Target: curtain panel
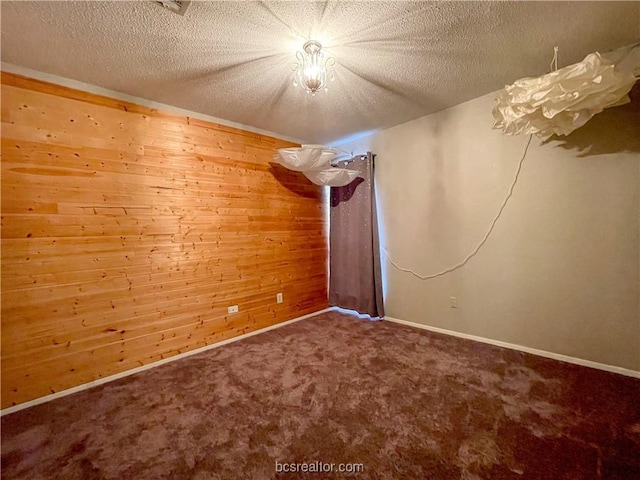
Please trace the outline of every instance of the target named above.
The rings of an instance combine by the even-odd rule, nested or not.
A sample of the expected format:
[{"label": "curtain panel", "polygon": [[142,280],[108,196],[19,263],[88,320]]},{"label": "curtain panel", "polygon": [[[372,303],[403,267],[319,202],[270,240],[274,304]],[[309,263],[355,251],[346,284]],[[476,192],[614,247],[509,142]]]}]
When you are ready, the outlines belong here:
[{"label": "curtain panel", "polygon": [[374,156],[370,151],[364,159],[356,158],[349,164],[349,168],[360,171],[360,176],[344,187],[332,187],[330,197],[330,267],[329,300],[330,305],[354,310],[372,317],[383,317],[384,313],[377,215],[376,210],[374,173]]}]

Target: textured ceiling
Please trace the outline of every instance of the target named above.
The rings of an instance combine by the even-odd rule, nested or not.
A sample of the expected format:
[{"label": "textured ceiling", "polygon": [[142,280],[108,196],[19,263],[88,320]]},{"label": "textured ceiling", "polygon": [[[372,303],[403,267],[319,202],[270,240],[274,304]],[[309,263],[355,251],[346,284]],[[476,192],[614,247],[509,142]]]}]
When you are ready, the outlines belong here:
[{"label": "textured ceiling", "polygon": [[[2,61],[247,125],[306,142],[326,143],[360,132],[395,125],[491,92],[523,76],[536,76],[548,72],[554,44],[560,47],[560,66],[578,61],[591,51],[607,51],[640,39],[640,2],[415,2],[393,1],[351,2],[192,2],[184,16],[177,15],[151,1],[15,2],[2,1]],[[336,61],[335,78],[328,93],[319,93],[314,97],[293,86],[291,66],[296,52],[308,37],[320,40]]]}]

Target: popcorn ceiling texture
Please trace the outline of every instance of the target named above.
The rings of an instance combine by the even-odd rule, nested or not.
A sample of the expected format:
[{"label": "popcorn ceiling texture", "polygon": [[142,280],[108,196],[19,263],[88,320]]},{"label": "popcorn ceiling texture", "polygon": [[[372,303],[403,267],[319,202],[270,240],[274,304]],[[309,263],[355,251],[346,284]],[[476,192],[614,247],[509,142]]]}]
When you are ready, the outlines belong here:
[{"label": "popcorn ceiling texture", "polygon": [[[637,41],[640,34],[640,3],[636,2],[266,2],[192,2],[184,17],[175,14],[150,1],[126,2],[2,2],[2,61],[266,130],[307,142],[329,142],[359,132],[391,126],[434,112],[496,90],[524,76],[536,76],[547,72],[554,44],[560,46],[560,66],[578,61],[593,50],[605,51]],[[309,38],[319,39],[336,59],[336,79],[328,94],[310,95],[292,85],[292,66],[295,51]]]}]

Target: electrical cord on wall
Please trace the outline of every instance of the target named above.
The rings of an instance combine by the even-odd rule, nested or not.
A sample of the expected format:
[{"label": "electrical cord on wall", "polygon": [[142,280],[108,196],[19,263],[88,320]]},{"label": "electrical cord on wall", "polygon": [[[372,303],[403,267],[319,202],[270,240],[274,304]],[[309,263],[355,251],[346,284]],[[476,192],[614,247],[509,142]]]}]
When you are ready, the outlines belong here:
[{"label": "electrical cord on wall", "polygon": [[391,257],[387,250],[383,247],[381,248],[390,262],[397,270],[409,273],[422,280],[426,280],[436,278],[452,272],[461,268],[467,264],[469,260],[475,256],[487,241],[513,193],[513,191],[516,185],[530,144],[532,139],[533,135],[530,135],[525,145],[520,161],[519,161],[515,176],[506,196],[501,205],[488,230],[480,242],[468,256],[461,262],[438,273],[427,275],[422,275],[410,269],[399,266]]}]

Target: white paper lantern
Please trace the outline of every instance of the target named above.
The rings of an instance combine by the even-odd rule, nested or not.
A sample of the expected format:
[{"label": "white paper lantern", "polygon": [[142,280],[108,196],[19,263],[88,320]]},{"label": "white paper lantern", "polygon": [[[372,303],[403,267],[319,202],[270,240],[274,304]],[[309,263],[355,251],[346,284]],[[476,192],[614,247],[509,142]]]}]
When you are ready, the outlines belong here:
[{"label": "white paper lantern", "polygon": [[323,169],[331,167],[331,160],[336,156],[337,151],[333,149],[323,147],[322,145],[305,145],[305,146],[294,148],[286,148],[278,149],[278,153],[273,157],[276,162],[289,169],[295,171],[303,172],[309,170]]},{"label": "white paper lantern", "polygon": [[339,150],[321,145],[302,145],[302,147],[278,149],[278,153],[274,156],[274,160],[283,166],[291,170],[301,172],[316,185],[337,187],[344,186],[350,183],[359,175],[359,171],[333,167],[332,162],[340,152]]},{"label": "white paper lantern", "polygon": [[[506,135],[535,134],[544,138],[554,135],[567,135],[582,126],[596,114],[601,112],[604,108],[621,105],[629,102],[628,94],[637,79],[634,73],[636,60],[630,61],[632,47],[627,47],[605,55],[597,53],[588,54],[583,61],[536,78],[525,78],[505,87],[498,95],[493,111],[493,115],[495,119],[494,128],[501,129]],[[613,61],[626,64],[624,68],[617,68]]]},{"label": "white paper lantern", "polygon": [[349,184],[359,176],[359,172],[356,170],[352,170],[332,167],[332,168],[321,170],[314,170],[303,172],[305,176],[315,184],[322,186],[341,187]]}]

